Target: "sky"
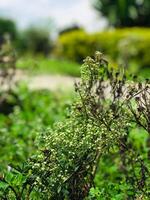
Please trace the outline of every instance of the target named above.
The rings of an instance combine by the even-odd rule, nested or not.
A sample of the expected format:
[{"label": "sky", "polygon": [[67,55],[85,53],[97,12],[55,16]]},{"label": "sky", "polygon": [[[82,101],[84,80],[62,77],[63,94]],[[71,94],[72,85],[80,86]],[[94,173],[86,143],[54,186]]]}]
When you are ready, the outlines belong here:
[{"label": "sky", "polygon": [[44,21],[48,23],[48,22],[52,21],[54,25],[57,29],[62,29],[69,26],[73,24],[77,24],[85,28],[87,31],[92,32],[98,31],[102,29],[106,24],[106,20],[98,15],[98,13],[94,10],[92,6],[93,0],[0,0],[0,16],[3,16],[8,17],[16,21],[19,27],[21,28],[25,28],[35,23],[44,23]]}]

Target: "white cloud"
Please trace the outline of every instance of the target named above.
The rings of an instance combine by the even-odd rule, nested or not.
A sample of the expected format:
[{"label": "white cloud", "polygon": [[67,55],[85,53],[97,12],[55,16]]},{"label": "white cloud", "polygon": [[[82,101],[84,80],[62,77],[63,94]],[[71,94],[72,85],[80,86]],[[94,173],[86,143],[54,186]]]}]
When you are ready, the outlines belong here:
[{"label": "white cloud", "polygon": [[0,11],[4,14],[9,17],[11,17],[16,20],[21,27],[25,27],[33,22],[38,20],[39,19],[46,19],[51,18],[56,22],[57,26],[61,28],[65,26],[68,26],[74,23],[81,25],[89,31],[95,31],[99,29],[104,26],[105,22],[103,19],[101,20],[97,16],[94,10],[92,9],[91,4],[91,0],[78,0],[74,1],[64,0],[59,0],[55,1],[51,0],[0,0]]}]

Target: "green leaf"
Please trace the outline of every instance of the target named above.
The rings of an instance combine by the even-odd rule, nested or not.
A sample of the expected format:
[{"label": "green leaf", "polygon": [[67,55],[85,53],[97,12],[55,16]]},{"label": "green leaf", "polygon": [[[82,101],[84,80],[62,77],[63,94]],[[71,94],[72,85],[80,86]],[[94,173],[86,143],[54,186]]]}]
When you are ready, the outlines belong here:
[{"label": "green leaf", "polygon": [[9,186],[7,183],[0,181],[0,190],[3,189],[1,190],[6,190]]}]

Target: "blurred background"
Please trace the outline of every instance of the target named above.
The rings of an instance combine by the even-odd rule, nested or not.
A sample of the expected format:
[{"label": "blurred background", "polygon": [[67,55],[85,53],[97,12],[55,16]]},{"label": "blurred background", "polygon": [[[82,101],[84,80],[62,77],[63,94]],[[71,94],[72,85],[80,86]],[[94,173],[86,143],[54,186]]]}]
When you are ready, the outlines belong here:
[{"label": "blurred background", "polygon": [[13,47],[17,55],[17,68],[28,71],[30,73],[40,73],[60,74],[72,76],[79,76],[80,72],[79,65],[87,55],[92,55],[97,50],[98,50],[105,54],[112,66],[123,65],[129,69],[131,73],[137,73],[144,77],[148,77],[150,74],[150,58],[149,54],[150,44],[150,0],[113,0],[79,0],[73,1],[63,0],[59,1],[45,0],[1,0],[0,3],[0,45],[5,41],[6,37],[10,39]]}]

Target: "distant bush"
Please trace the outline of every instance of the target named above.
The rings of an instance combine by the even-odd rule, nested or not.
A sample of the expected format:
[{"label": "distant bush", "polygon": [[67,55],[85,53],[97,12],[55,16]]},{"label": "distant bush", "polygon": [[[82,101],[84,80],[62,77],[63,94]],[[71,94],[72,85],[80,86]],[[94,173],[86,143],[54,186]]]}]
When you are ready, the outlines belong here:
[{"label": "distant bush", "polygon": [[61,35],[58,39],[55,51],[56,54],[61,57],[65,57],[72,60],[80,62],[83,60],[86,55],[93,55],[95,50],[99,50],[110,56],[110,57],[114,62],[118,62],[123,63],[126,65],[131,63],[138,68],[137,65],[141,68],[148,67],[150,64],[150,58],[148,52],[150,48],[150,29],[131,28],[133,29],[120,29],[102,32],[97,33],[93,34],[89,34],[81,30],[79,31],[74,31]]},{"label": "distant bush", "polygon": [[62,29],[59,31],[59,35],[60,35],[74,31],[81,30],[82,30],[84,29],[77,25],[73,25]]},{"label": "distant bush", "polygon": [[0,19],[0,38],[2,38],[5,34],[9,34],[11,39],[14,40],[17,38],[18,34],[17,28],[15,22],[9,19],[1,18]]},{"label": "distant bush", "polygon": [[32,28],[33,27],[29,28],[22,33],[20,33],[20,37],[18,39],[18,49],[21,51],[36,53],[42,53],[46,55],[49,54],[50,51],[52,47],[52,43],[50,37],[49,31],[45,30],[41,28],[36,28],[34,27]]},{"label": "distant bush", "polygon": [[62,34],[58,39],[58,42],[57,42],[55,51],[56,55],[60,56],[61,57],[65,57],[71,60],[78,61],[76,62],[81,62],[86,56],[87,55],[92,55],[95,51],[96,48],[97,50],[97,46],[95,42],[95,41],[89,34],[82,30],[77,30],[71,32]]}]

